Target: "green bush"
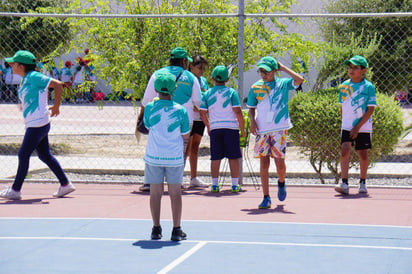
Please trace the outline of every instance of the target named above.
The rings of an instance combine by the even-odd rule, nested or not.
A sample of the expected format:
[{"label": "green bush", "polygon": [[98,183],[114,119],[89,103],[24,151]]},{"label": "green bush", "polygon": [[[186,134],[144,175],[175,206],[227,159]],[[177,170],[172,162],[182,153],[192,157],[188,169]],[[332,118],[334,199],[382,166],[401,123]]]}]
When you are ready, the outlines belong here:
[{"label": "green bush", "polygon": [[[300,152],[308,157],[312,166],[318,175],[322,183],[324,183],[324,173],[322,173],[322,168],[326,167],[335,178],[337,183],[341,175],[338,170],[340,163],[340,134],[341,128],[340,105],[338,101],[339,90],[335,88],[328,89],[298,94],[292,98],[289,104],[291,120],[294,126],[289,132],[290,137],[293,143],[300,148]],[[393,97],[378,93],[377,96],[377,106],[373,115],[373,124],[372,147],[370,154],[370,164],[376,162],[383,156],[392,152],[401,135],[403,130],[402,121],[403,118],[400,106],[393,99]],[[351,154],[351,167],[358,166],[359,160],[354,150]]]}]

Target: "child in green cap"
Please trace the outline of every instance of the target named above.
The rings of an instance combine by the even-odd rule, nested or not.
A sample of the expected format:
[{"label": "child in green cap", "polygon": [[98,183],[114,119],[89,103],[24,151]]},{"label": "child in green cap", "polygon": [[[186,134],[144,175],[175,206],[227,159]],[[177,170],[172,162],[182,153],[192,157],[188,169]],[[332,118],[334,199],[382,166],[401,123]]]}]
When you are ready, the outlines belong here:
[{"label": "child in green cap", "polygon": [[[62,197],[74,191],[75,187],[68,179],[56,158],[51,154],[50,149],[48,135],[50,128],[50,116],[57,116],[60,112],[60,106],[63,87],[63,83],[57,80],[42,74],[36,71],[36,57],[29,51],[20,50],[12,57],[4,59],[11,65],[14,74],[20,75],[22,79],[18,94],[22,109],[26,130],[23,141],[18,153],[19,163],[17,173],[14,182],[12,186],[0,192],[0,197],[10,199],[17,200],[21,199],[21,191],[23,183],[28,171],[31,154],[36,150],[39,158],[49,167],[59,180],[60,186],[57,192],[52,195],[56,197]],[[48,88],[53,88],[55,96],[54,106],[48,107]]]},{"label": "child in green cap", "polygon": [[336,191],[345,195],[349,194],[348,177],[348,173],[350,160],[351,148],[354,144],[360,160],[360,172],[359,193],[367,193],[366,182],[367,171],[369,164],[368,152],[372,147],[371,135],[372,133],[372,116],[376,103],[375,86],[363,77],[367,70],[368,64],[366,59],[361,56],[357,55],[344,62],[348,67],[348,74],[350,78],[342,83],[339,87],[340,91],[339,96],[339,102],[341,106],[342,127],[341,128],[341,175],[342,181],[340,185],[334,188]]},{"label": "child in green cap", "polygon": [[[171,52],[169,61],[170,65],[157,70],[151,76],[148,83],[141,103],[141,107],[138,119],[138,124],[142,119],[145,106],[157,96],[157,92],[154,88],[154,81],[158,73],[170,73],[174,75],[176,79],[177,85],[176,89],[173,94],[172,99],[173,101],[182,105],[186,108],[187,113],[189,117],[189,122],[190,128],[192,128],[193,122],[194,109],[199,109],[201,94],[200,84],[195,75],[187,70],[188,66],[193,60],[188,54],[186,50],[180,47],[176,47]],[[150,189],[148,184],[144,184],[139,189],[142,191],[147,191]],[[187,156],[187,151],[185,151],[185,156]]]},{"label": "child in green cap", "polygon": [[[304,80],[302,76],[280,63],[274,58],[270,56],[266,56],[261,59],[258,64],[258,72],[262,79],[254,83],[249,91],[247,102],[249,108],[250,128],[250,132],[256,136],[254,151],[254,156],[260,159],[260,174],[262,185],[263,199],[258,207],[262,209],[271,208],[271,199],[269,193],[269,177],[270,157],[274,158],[278,177],[278,191],[277,196],[280,201],[284,201],[287,195],[285,182],[286,172],[285,156],[286,150],[286,138],[287,132],[292,126],[289,116],[288,104],[289,98],[289,91],[297,88]],[[275,76],[278,71],[286,72],[292,78],[277,78]]]},{"label": "child in green cap", "polygon": [[[200,111],[201,118],[206,126],[210,137],[211,165],[212,184],[211,189],[212,192],[219,192],[220,188],[218,184],[219,178],[219,172],[221,160],[225,157],[229,159],[229,166],[231,171],[232,183],[232,192],[238,192],[242,189],[239,184],[240,167],[241,149],[240,151],[239,129],[240,127],[242,137],[245,137],[246,135],[239,96],[235,90],[226,86],[229,76],[228,69],[224,66],[216,66],[212,72],[212,76],[215,86],[207,91],[203,96]],[[209,118],[206,116],[209,112]]]},{"label": "child in green cap", "polygon": [[168,184],[168,190],[171,201],[173,221],[172,241],[186,240],[186,233],[183,232],[180,226],[182,210],[181,185],[183,181],[184,161],[184,153],[190,134],[189,118],[185,108],[181,105],[172,101],[172,95],[176,88],[176,78],[173,74],[166,72],[155,74],[154,87],[158,94],[159,100],[153,101],[146,104],[143,117],[145,126],[149,129],[148,141],[144,158],[145,164],[144,183],[150,185],[150,206],[153,224],[151,239],[161,239],[162,235],[162,230],[160,224],[161,199],[164,191],[164,177]]}]

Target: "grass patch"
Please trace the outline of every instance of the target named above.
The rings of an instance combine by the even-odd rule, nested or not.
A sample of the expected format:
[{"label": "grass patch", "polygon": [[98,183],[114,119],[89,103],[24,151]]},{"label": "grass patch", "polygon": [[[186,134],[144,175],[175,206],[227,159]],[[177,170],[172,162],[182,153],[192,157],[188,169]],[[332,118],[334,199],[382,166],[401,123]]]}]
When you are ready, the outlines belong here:
[{"label": "grass patch", "polygon": [[[53,155],[61,155],[68,154],[72,152],[72,150],[71,146],[64,143],[59,143],[55,144],[50,144],[50,150]],[[21,145],[20,143],[9,143],[7,144],[0,144],[0,155],[17,155],[19,149]],[[36,150],[35,152],[34,150],[33,155],[37,155],[37,154]]]}]

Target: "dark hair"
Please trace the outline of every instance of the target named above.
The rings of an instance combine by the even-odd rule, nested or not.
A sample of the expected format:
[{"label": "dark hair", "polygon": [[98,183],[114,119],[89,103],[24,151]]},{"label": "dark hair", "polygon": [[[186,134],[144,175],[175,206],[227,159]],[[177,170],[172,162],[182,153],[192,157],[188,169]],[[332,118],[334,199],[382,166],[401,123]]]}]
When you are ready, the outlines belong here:
[{"label": "dark hair", "polygon": [[37,67],[37,65],[35,64],[28,64],[18,63],[24,66],[24,72],[27,73],[31,71],[35,71]]},{"label": "dark hair", "polygon": [[184,60],[186,60],[182,58],[176,59],[172,58],[174,59],[170,59],[170,65],[173,66],[179,66],[183,68],[185,67]]},{"label": "dark hair", "polygon": [[200,65],[198,64],[203,64],[208,65],[208,61],[203,57],[199,55],[196,55],[192,57],[193,61],[191,64],[193,66]]}]

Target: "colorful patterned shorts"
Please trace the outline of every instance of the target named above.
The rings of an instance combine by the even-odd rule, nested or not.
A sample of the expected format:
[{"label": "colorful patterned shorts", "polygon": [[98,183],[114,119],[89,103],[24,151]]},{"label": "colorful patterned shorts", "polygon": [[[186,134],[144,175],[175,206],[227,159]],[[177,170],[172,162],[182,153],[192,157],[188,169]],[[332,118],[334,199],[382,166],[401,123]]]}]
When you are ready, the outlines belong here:
[{"label": "colorful patterned shorts", "polygon": [[286,143],[287,145],[286,138],[287,130],[279,130],[281,131],[276,131],[268,133],[262,134],[257,135],[256,138],[254,150],[254,157],[257,158],[268,156],[270,156],[273,158],[285,158],[286,148]]}]

